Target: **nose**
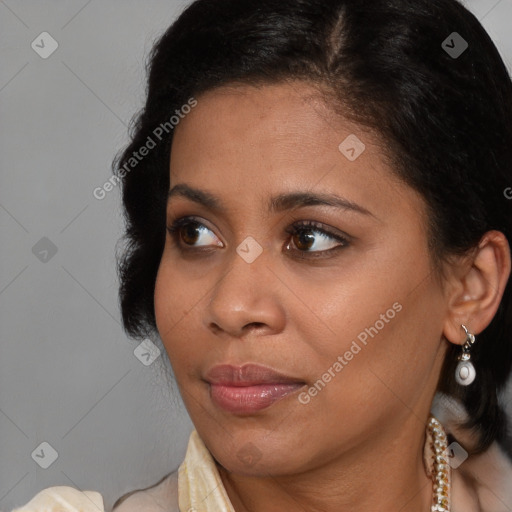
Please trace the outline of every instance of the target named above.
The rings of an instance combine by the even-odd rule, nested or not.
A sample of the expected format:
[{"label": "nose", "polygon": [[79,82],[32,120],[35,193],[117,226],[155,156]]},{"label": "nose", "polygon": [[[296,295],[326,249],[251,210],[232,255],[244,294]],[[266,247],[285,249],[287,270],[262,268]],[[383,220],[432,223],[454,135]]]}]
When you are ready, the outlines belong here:
[{"label": "nose", "polygon": [[267,259],[263,254],[250,264],[235,253],[228,269],[220,275],[212,291],[212,295],[205,313],[204,322],[207,328],[217,335],[225,334],[226,336],[240,338],[250,332],[260,335],[274,334],[283,331],[286,317],[281,296],[283,286],[268,265]]}]

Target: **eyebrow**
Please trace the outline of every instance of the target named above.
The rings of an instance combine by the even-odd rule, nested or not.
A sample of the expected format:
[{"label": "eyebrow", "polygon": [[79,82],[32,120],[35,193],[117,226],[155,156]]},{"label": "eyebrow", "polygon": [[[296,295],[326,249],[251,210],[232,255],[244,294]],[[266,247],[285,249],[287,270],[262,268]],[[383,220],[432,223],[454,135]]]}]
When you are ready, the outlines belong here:
[{"label": "eyebrow", "polygon": [[[334,194],[303,192],[294,192],[290,193],[285,193],[272,197],[269,201],[267,210],[271,213],[278,213],[286,210],[309,206],[315,206],[320,205],[333,207],[345,210],[353,211],[365,215],[374,216],[369,210],[347,199]],[[168,200],[176,196],[183,197],[202,205],[214,211],[222,212],[224,209],[219,198],[209,192],[195,188],[185,184],[177,184],[168,192]]]}]

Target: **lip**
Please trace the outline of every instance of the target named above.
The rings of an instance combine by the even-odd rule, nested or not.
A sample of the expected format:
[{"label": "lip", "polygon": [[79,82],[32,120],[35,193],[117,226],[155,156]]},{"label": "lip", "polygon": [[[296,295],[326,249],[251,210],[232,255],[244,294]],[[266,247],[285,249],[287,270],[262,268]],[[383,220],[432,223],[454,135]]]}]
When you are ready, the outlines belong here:
[{"label": "lip", "polygon": [[235,414],[250,414],[265,409],[278,401],[295,392],[304,386],[305,382],[293,377],[288,376],[266,367],[256,364],[248,363],[241,366],[235,366],[227,364],[215,366],[208,371],[204,380],[209,383],[210,396],[215,405],[226,411]]},{"label": "lip", "polygon": [[251,363],[247,363],[243,365],[238,366],[227,364],[218,365],[213,367],[206,373],[205,380],[212,384],[239,387],[267,384],[293,384],[301,383],[305,383],[299,379],[285,375],[265,366]]}]

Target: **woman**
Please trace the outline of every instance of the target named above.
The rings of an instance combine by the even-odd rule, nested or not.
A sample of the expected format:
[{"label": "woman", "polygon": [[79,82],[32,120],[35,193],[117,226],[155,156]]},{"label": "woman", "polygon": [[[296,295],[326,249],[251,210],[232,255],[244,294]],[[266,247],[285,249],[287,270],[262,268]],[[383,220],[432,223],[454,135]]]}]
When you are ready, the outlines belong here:
[{"label": "woman", "polygon": [[[512,236],[512,83],[497,50],[475,17],[453,0],[200,0],[193,3],[158,41],[151,55],[147,102],[136,123],[131,143],[115,163],[116,175],[122,180],[128,247],[120,264],[122,313],[126,331],[136,339],[158,334],[168,355],[180,392],[195,427],[183,465],[150,488],[122,496],[113,507],[115,512],[171,510],[188,511],[453,511],[458,512],[512,510],[512,471],[502,393],[512,366],[511,240]],[[90,511],[103,507],[70,487],[52,488],[66,502]],[[22,510],[38,510],[37,499],[54,500],[44,491]]]}]

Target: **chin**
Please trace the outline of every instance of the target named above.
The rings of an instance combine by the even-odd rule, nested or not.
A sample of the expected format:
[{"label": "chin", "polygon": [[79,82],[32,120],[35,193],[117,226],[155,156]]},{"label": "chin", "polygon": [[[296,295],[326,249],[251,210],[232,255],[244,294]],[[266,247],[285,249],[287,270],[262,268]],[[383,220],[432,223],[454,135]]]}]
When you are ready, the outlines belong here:
[{"label": "chin", "polygon": [[[256,432],[253,428],[249,431],[233,433],[230,442],[226,444],[226,433],[219,439],[208,436],[205,442],[216,461],[229,472],[252,476],[277,476],[301,471],[305,455],[298,452],[296,448],[297,444],[290,435],[289,430],[285,435],[286,439],[281,439],[279,434],[276,438],[276,431],[270,433],[266,431]],[[233,432],[233,428],[228,431]],[[268,436],[273,436],[270,440]]]}]

